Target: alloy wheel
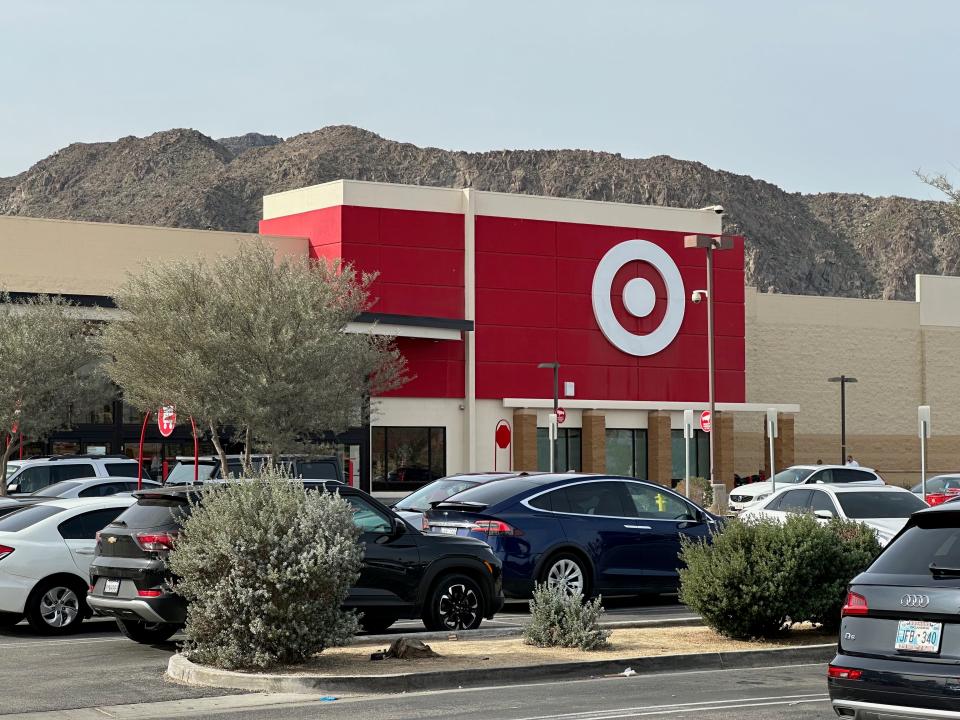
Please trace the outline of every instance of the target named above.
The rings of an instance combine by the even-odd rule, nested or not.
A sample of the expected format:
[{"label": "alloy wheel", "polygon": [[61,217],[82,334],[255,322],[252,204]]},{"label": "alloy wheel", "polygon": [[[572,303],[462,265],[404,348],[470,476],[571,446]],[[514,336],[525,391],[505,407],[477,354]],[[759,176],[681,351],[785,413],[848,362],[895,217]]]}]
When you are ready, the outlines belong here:
[{"label": "alloy wheel", "polygon": [[463,584],[452,584],[440,595],[439,602],[438,615],[445,628],[452,630],[461,630],[471,628],[478,618],[480,603],[477,593],[471,588]]},{"label": "alloy wheel", "polygon": [[64,628],[74,623],[80,613],[80,601],[76,593],[68,587],[56,586],[48,590],[42,597],[40,603],[40,614],[44,622],[52,628]]},{"label": "alloy wheel", "polygon": [[584,575],[582,570],[576,562],[567,558],[562,558],[552,565],[548,574],[547,581],[548,585],[552,588],[558,587],[563,589],[568,595],[582,594],[584,589]]}]

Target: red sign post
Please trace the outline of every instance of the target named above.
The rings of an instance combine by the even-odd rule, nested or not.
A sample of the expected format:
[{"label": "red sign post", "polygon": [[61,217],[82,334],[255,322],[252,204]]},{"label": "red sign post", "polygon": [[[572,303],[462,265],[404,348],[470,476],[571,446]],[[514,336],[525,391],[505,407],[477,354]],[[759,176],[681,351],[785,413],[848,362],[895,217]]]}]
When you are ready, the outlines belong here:
[{"label": "red sign post", "polygon": [[712,422],[712,417],[711,412],[708,410],[702,412],[700,418],[700,426],[703,431],[708,433],[711,432]]}]

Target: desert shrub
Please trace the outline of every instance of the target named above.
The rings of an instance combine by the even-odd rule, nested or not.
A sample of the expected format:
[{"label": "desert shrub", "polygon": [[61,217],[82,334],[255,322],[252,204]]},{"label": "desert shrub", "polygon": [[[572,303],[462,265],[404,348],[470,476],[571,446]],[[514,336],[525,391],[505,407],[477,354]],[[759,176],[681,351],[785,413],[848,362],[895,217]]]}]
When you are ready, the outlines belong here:
[{"label": "desert shrub", "polygon": [[585,602],[582,594],[571,595],[559,587],[551,587],[545,583],[536,585],[530,605],[531,622],[524,631],[524,643],[541,647],[554,647],[579,648],[583,650],[595,650],[606,646],[610,632],[600,627],[600,619],[604,612],[600,598]]},{"label": "desert shrub", "polygon": [[170,568],[177,578],[176,590],[188,600],[185,654],[196,662],[232,669],[266,668],[273,665],[299,663],[331,646],[342,645],[356,632],[357,616],[340,608],[350,588],[358,577],[363,553],[350,504],[337,495],[309,490],[270,468],[251,479],[204,488],[202,502],[193,508],[170,555]]},{"label": "desert shrub", "polygon": [[681,600],[703,617],[706,624],[721,634],[738,639],[762,638],[782,634],[792,623],[813,622],[833,627],[837,625],[848,582],[867,567],[880,551],[874,532],[862,524],[838,520],[822,524],[810,515],[791,515],[784,524],[773,521],[732,522],[710,541],[686,541],[680,555],[686,567],[680,570]]},{"label": "desert shrub", "polygon": [[714,498],[713,488],[709,480],[698,476],[690,478],[690,499],[699,504],[704,508],[708,508],[713,504]]}]

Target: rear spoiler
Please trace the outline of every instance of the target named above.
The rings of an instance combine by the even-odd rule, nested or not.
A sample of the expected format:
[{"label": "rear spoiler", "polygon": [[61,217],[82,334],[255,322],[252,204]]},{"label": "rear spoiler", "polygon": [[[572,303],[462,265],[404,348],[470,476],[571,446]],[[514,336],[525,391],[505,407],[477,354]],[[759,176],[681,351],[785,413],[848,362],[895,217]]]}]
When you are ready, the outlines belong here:
[{"label": "rear spoiler", "polygon": [[431,509],[443,509],[447,508],[451,509],[468,510],[484,510],[489,505],[486,503],[471,501],[443,500],[431,502]]}]

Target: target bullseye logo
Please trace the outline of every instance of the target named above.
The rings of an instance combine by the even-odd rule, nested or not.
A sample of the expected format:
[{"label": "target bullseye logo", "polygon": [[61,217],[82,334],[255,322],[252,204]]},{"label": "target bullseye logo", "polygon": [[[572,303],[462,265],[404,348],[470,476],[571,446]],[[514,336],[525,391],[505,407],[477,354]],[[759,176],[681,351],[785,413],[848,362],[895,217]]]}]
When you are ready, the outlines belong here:
[{"label": "target bullseye logo", "polygon": [[[592,288],[592,304],[597,323],[606,338],[621,351],[636,356],[650,356],[666,348],[678,334],[685,311],[685,292],[680,271],[670,256],[660,247],[651,242],[637,239],[623,242],[610,249],[601,259],[594,276]],[[617,319],[613,308],[611,294],[615,276],[624,265],[636,261],[644,262],[652,266],[663,280],[667,293],[667,307],[660,325],[649,334],[637,335],[625,329]],[[623,304],[628,313],[636,317],[647,317],[653,312],[656,302],[655,290],[648,280],[634,277],[626,283],[623,289]]]}]

